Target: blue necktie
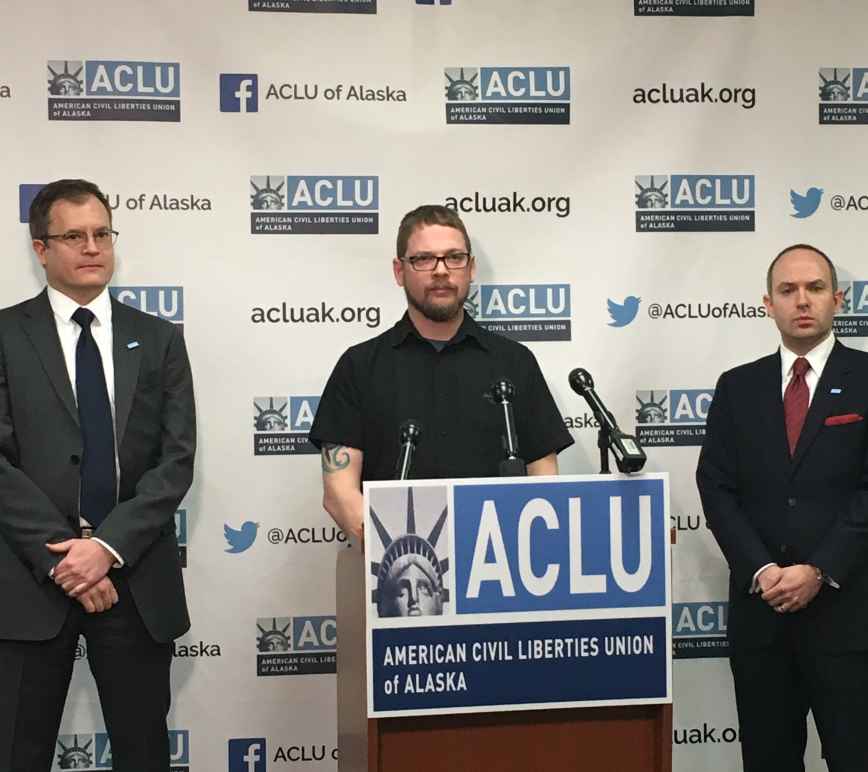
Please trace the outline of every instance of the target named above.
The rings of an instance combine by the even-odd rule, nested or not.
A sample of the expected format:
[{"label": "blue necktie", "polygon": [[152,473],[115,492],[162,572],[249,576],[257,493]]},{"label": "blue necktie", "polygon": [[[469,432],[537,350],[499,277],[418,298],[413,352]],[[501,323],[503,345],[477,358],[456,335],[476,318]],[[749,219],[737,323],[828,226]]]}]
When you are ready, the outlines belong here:
[{"label": "blue necktie", "polygon": [[96,529],[116,504],[115,445],[113,423],[101,356],[91,331],[94,314],[86,308],[78,308],[71,318],[82,328],[76,347],[76,389],[79,415],[83,444],[83,450],[81,467],[80,514]]}]

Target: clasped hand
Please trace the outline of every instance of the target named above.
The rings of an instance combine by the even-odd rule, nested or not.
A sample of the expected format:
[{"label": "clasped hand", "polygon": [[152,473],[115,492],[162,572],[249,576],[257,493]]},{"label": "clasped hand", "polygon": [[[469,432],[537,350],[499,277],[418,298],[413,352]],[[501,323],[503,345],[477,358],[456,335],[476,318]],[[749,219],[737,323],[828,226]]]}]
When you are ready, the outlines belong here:
[{"label": "clasped hand", "polygon": [[774,564],[763,570],[758,579],[759,586],[762,593],[761,597],[778,613],[789,613],[803,609],[812,601],[819,591],[822,584],[814,567],[806,564],[799,564],[782,568]]},{"label": "clasped hand", "polygon": [[91,539],[76,538],[45,546],[53,553],[65,555],[54,570],[53,580],[69,597],[77,599],[89,614],[106,610],[116,603],[118,598],[114,585],[106,575],[114,562],[114,556],[98,542]]}]

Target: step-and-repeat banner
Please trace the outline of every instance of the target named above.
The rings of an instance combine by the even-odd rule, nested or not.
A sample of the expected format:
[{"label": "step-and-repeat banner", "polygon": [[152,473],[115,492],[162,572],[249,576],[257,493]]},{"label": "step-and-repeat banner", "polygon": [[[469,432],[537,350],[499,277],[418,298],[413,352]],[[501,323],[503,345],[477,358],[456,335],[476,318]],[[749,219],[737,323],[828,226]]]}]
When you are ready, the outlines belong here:
[{"label": "step-and-repeat banner", "polygon": [[[194,627],[175,646],[172,763],[189,770],[336,769],[334,562],[347,542],[321,507],[320,462],[306,438],[325,380],[345,347],[386,330],[405,306],[390,269],[399,218],[418,203],[446,203],[466,218],[479,268],[467,309],[486,325],[528,343],[538,358],[576,443],[559,458],[563,473],[597,472],[595,419],[566,383],[571,368],[586,367],[623,427],[636,431],[649,453],[648,472],[669,471],[673,525],[674,767],[682,772],[740,770],[737,724],[725,645],[727,568],[702,516],[693,473],[716,378],[723,369],[773,351],[778,337],[761,304],[766,266],[783,245],[812,242],[837,261],[847,304],[835,327],[846,343],[863,348],[868,331],[868,269],[863,252],[868,186],[863,149],[868,138],[868,9],[850,0],[539,0],[269,0],[118,2],[84,8],[50,0],[5,8],[0,66],[0,140],[3,148],[0,233],[4,246],[0,303],[9,305],[39,291],[44,276],[29,247],[25,210],[36,186],[60,177],[89,177],[107,191],[119,233],[114,291],[119,300],[183,326],[195,375],[200,431],[196,481],[176,516]],[[56,753],[56,768],[106,769],[111,755],[82,643]],[[822,769],[813,732],[808,749],[810,770]]]}]

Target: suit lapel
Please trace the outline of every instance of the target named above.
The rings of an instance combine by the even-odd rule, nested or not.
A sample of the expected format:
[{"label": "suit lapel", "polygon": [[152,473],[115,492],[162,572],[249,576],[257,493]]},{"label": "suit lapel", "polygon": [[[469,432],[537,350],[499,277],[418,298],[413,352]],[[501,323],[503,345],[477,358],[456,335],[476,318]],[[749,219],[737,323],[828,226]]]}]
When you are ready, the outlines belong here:
[{"label": "suit lapel", "polygon": [[792,462],[791,474],[795,472],[817,435],[826,417],[830,414],[835,398],[831,393],[831,388],[843,388],[844,382],[848,369],[844,349],[840,343],[836,342],[818,383],[796,447]]},{"label": "suit lapel", "polygon": [[118,447],[122,444],[131,408],[137,382],[141,358],[141,343],[138,338],[138,330],[136,322],[136,314],[122,304],[112,299],[113,352],[115,387],[115,410],[116,432]]},{"label": "suit lapel", "polygon": [[79,423],[78,411],[74,395],[50,303],[47,296],[47,290],[44,291],[31,300],[23,309],[22,327],[30,340],[55,391],[66,409],[75,422]]}]

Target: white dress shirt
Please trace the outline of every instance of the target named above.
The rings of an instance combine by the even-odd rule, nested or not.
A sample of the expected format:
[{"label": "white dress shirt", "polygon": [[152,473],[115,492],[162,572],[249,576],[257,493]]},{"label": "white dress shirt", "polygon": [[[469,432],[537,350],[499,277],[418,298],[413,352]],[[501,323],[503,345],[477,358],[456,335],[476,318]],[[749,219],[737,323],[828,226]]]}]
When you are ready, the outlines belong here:
[{"label": "white dress shirt", "polygon": [[[113,425],[115,421],[115,405],[113,347],[112,312],[109,294],[107,287],[87,305],[81,306],[75,301],[55,288],[47,286],[48,299],[52,309],[65,363],[73,393],[77,402],[76,383],[76,348],[82,328],[72,320],[72,316],[80,307],[88,308],[95,316],[91,326],[91,332],[99,350],[104,372],[109,399]],[[116,550],[99,538],[94,540],[105,547],[116,559],[116,566],[123,566],[123,560]],[[116,442],[115,443],[115,457],[116,479],[119,480],[119,465]],[[79,524],[90,528],[90,524],[82,517]]]},{"label": "white dress shirt", "polygon": [[[813,397],[818,383],[835,343],[835,336],[831,333],[807,353],[803,355],[811,367],[805,374],[805,380],[809,390],[809,407]],[[792,377],[792,367],[799,355],[789,350],[782,343],[780,350],[782,373],[782,397]]]},{"label": "white dress shirt", "polygon": [[[780,350],[782,378],[781,393],[783,398],[793,374],[793,366],[797,358],[803,356],[808,362],[810,367],[805,374],[805,381],[809,391],[809,408],[824,368],[834,347],[835,341],[834,335],[830,332],[825,339],[804,355],[796,354],[781,344]],[[775,564],[769,563],[760,568],[754,575],[752,587],[752,592],[759,592],[758,578],[762,571]],[[829,577],[824,576],[824,582],[839,590],[839,585]]]}]

